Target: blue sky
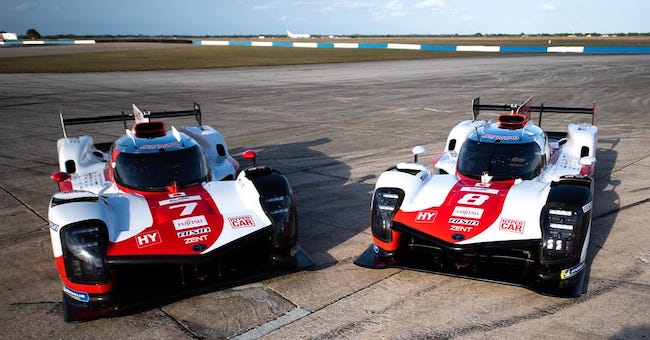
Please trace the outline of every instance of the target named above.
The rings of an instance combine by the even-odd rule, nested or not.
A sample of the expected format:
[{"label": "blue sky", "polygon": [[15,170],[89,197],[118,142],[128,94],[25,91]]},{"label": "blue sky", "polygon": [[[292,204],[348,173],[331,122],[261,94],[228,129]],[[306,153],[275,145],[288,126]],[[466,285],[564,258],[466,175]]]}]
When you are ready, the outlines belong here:
[{"label": "blue sky", "polygon": [[82,35],[106,34],[115,35],[139,34],[150,35],[255,35],[284,34],[287,29],[293,32],[321,35],[379,34],[482,34],[589,33],[650,33],[650,1],[646,0],[532,0],[383,0],[379,1],[273,0],[234,0],[228,1],[206,0],[38,0],[4,0],[0,14],[0,30],[24,34],[28,28],[35,28],[43,35],[71,34]]}]

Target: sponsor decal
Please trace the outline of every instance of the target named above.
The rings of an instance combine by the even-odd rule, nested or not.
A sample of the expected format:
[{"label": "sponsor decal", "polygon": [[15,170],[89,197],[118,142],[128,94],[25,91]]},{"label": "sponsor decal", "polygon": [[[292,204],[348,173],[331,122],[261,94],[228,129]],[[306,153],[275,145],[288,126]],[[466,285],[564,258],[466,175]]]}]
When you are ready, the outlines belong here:
[{"label": "sponsor decal", "polygon": [[451,225],[450,227],[450,231],[467,232],[471,232],[473,228],[474,227],[469,226],[465,226]]},{"label": "sponsor decal", "polygon": [[586,204],[582,207],[583,213],[585,213],[592,209],[593,201],[590,201],[590,202]]},{"label": "sponsor decal", "polygon": [[520,136],[516,135],[503,135],[505,136],[489,134],[485,134],[480,136],[483,139],[503,140],[519,140],[520,138]]},{"label": "sponsor decal", "polygon": [[[160,206],[163,206],[181,202],[193,201],[202,200],[201,196],[197,195],[189,196],[185,196],[183,192],[183,195],[176,197],[171,197],[170,199],[159,201]],[[169,195],[172,196],[172,194]]]},{"label": "sponsor decal", "polygon": [[194,228],[209,225],[204,215],[199,215],[185,218],[177,219],[172,221],[176,230],[182,230]]},{"label": "sponsor decal", "polygon": [[194,229],[190,230],[186,230],[178,232],[177,233],[178,238],[183,238],[191,236],[199,235],[209,233],[211,232],[211,230],[208,226],[204,228]]},{"label": "sponsor decal", "polygon": [[480,219],[482,217],[484,209],[480,208],[464,207],[460,206],[456,206],[452,212],[452,216],[468,218],[476,219]]},{"label": "sponsor decal", "polygon": [[161,240],[160,233],[156,230],[145,234],[136,236],[136,240],[138,248],[142,248],[150,246],[157,244],[162,243],[162,238]]},{"label": "sponsor decal", "polygon": [[251,215],[244,215],[242,216],[230,217],[228,218],[230,225],[234,228],[254,227],[255,225],[254,221]]},{"label": "sponsor decal", "polygon": [[453,240],[457,241],[461,241],[465,238],[464,234],[456,233],[451,236]]},{"label": "sponsor decal", "polygon": [[458,218],[451,217],[450,219],[449,217],[448,223],[453,224],[459,224],[473,226],[477,226],[479,225],[479,221],[478,220],[474,220]]},{"label": "sponsor decal", "polygon": [[435,220],[437,213],[437,211],[421,211],[417,213],[415,220],[415,222],[420,223],[433,223]]},{"label": "sponsor decal", "polygon": [[523,234],[524,231],[525,221],[521,220],[512,219],[506,218],[502,218],[500,222],[499,229],[501,230]]},{"label": "sponsor decal", "polygon": [[49,223],[50,225],[50,229],[55,232],[58,232],[60,228],[60,226],[50,221]]},{"label": "sponsor decal", "polygon": [[179,142],[169,142],[171,143],[155,144],[145,144],[139,147],[139,149],[144,150],[154,150],[171,148],[176,147],[181,145],[181,143]]},{"label": "sponsor decal", "polygon": [[208,235],[203,235],[199,236],[195,236],[189,237],[184,239],[185,243],[185,244],[189,244],[196,243],[202,241],[206,241],[208,237]]},{"label": "sponsor decal", "polygon": [[585,265],[585,262],[581,262],[581,263],[571,268],[562,270],[560,274],[560,278],[563,280],[570,278],[574,276],[584,269]]},{"label": "sponsor decal", "polygon": [[498,194],[499,190],[486,187],[479,186],[475,186],[473,187],[463,187],[459,190],[465,192],[478,192],[492,194]]},{"label": "sponsor decal", "polygon": [[193,250],[197,252],[200,252],[206,249],[208,247],[204,244],[197,244],[193,246],[192,249]]},{"label": "sponsor decal", "polygon": [[81,302],[89,302],[89,294],[85,292],[79,292],[71,289],[64,285],[63,289],[64,293],[74,299]]}]

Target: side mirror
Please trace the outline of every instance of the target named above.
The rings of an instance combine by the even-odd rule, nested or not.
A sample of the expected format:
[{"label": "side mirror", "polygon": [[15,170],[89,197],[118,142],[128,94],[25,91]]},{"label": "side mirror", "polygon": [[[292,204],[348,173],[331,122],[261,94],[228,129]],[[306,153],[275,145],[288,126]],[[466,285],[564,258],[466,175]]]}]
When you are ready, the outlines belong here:
[{"label": "side mirror", "polygon": [[427,153],[426,152],[426,148],[424,146],[418,145],[419,146],[415,146],[412,150],[413,155],[414,153],[414,162],[417,163],[418,161],[418,155]]},{"label": "side mirror", "polygon": [[53,172],[50,177],[54,182],[59,183],[60,183],[69,179],[70,179],[70,174],[69,174],[65,172]]},{"label": "side mirror", "polygon": [[253,166],[256,166],[256,161],[257,153],[253,150],[247,150],[242,153],[242,157],[245,159],[254,161],[253,162]]},{"label": "side mirror", "polygon": [[57,183],[59,191],[70,191],[74,188],[72,188],[72,183],[68,180],[70,180],[71,176],[69,173],[65,172],[55,172],[51,174],[50,178],[56,183]]}]

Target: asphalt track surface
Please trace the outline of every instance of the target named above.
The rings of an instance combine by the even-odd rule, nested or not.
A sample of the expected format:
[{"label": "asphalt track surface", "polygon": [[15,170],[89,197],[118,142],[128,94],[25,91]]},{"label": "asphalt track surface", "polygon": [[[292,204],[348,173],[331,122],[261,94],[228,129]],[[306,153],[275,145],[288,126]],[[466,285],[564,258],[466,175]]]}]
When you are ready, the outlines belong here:
[{"label": "asphalt track surface", "polygon": [[[623,56],[548,55],[544,56],[489,57],[210,70],[77,74],[0,74],[0,116],[2,124],[0,162],[0,338],[111,338],[176,339],[236,337],[285,339],[304,338],[637,338],[650,337],[650,231],[650,151],[648,143],[650,95],[650,57],[633,55]],[[221,130],[237,158],[247,147],[259,151],[259,162],[286,172],[295,191],[299,209],[300,243],[318,265],[308,270],[168,302],[137,313],[80,323],[62,322],[61,287],[52,258],[47,219],[47,202],[56,189],[48,175],[57,170],[56,141],[61,135],[57,112],[80,116],[114,114],[129,109],[132,102],[149,110],[189,108],[193,100],[203,105],[204,122]],[[587,293],[577,300],[547,297],[519,287],[405,270],[368,270],[351,263],[370,244],[369,205],[374,182],[382,171],[400,161],[411,160],[410,148],[421,143],[430,151],[421,160],[429,164],[442,149],[450,127],[468,117],[471,98],[480,96],[483,103],[517,103],[531,95],[552,106],[589,106],[597,99],[597,124],[600,128],[593,224],[589,251]],[[68,132],[91,133],[99,141],[109,141],[123,131],[120,123],[71,128]],[[562,128],[575,117],[549,115],[542,126]]]}]

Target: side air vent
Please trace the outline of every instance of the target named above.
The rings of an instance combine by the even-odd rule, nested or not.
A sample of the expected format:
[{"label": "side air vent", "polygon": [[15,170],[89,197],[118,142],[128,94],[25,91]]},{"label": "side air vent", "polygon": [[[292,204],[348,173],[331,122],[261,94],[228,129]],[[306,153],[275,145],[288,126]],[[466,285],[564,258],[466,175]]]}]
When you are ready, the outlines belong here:
[{"label": "side air vent", "polygon": [[450,151],[455,149],[456,143],[456,139],[452,139],[449,141],[448,150]]},{"label": "side air vent", "polygon": [[589,147],[586,146],[582,146],[581,150],[580,157],[584,157],[589,155]]},{"label": "side air vent", "polygon": [[498,117],[499,125],[500,128],[509,129],[518,129],[523,128],[526,122],[526,116],[519,114],[505,114]]},{"label": "side air vent", "polygon": [[67,160],[65,163],[65,168],[67,173],[72,174],[76,172],[76,164],[74,160]]},{"label": "side air vent", "polygon": [[226,155],[226,151],[224,145],[222,144],[217,144],[216,147],[217,154],[222,157]]},{"label": "side air vent", "polygon": [[163,122],[142,122],[144,123],[139,123],[134,126],[135,136],[139,138],[152,138],[165,136],[165,126]]}]

